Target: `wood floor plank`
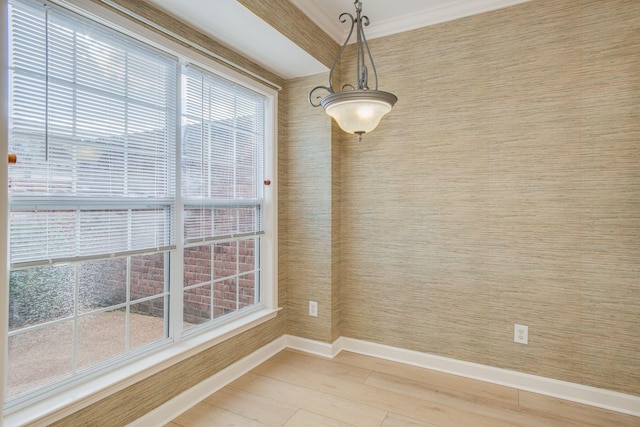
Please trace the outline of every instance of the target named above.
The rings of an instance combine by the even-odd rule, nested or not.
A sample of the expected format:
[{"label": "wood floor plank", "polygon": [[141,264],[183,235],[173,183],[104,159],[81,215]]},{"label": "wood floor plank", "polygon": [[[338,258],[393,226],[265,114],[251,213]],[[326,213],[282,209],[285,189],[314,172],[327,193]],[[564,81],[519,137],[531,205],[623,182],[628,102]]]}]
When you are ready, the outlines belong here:
[{"label": "wood floor plank", "polygon": [[429,424],[416,420],[411,419],[407,417],[397,414],[393,413],[389,413],[385,419],[381,427],[440,427],[433,424]]},{"label": "wood floor plank", "polygon": [[573,419],[586,424],[605,427],[613,426],[618,427],[636,427],[640,426],[640,417],[636,417],[616,412],[568,401],[530,392],[520,391],[520,404],[522,407]]},{"label": "wood floor plank", "polygon": [[286,423],[283,427],[350,427],[350,425],[321,415],[309,412],[304,410],[300,410],[295,414],[293,418]]},{"label": "wood floor plank", "polygon": [[176,418],[173,422],[179,426],[184,427],[200,427],[223,426],[250,427],[264,427],[264,425],[255,421],[210,405],[202,402],[196,405],[186,412]]},{"label": "wood floor plank", "polygon": [[254,372],[250,372],[232,383],[231,387],[273,399],[283,403],[303,409],[314,413],[323,414],[328,417],[351,425],[367,427],[380,425],[386,416],[386,411],[332,394],[299,386],[292,383],[285,382],[269,377],[259,375]]},{"label": "wood floor plank", "polygon": [[476,427],[491,427],[514,426],[514,423],[476,414],[452,407],[378,388],[304,370],[277,363],[272,361],[267,361],[252,371],[252,372],[287,383],[352,400],[373,407],[404,414],[412,418],[443,426],[461,426],[472,425]]},{"label": "wood floor plank", "polygon": [[513,423],[523,427],[590,427],[581,422],[573,421],[555,416],[549,417],[542,413],[530,413],[512,405],[508,407],[497,404],[488,404],[484,401],[462,399],[435,391],[428,385],[424,383],[381,373],[374,372],[364,383],[388,391],[396,392],[403,395],[458,408],[468,412]]},{"label": "wood floor plank", "polygon": [[640,418],[506,387],[351,353],[342,353],[332,360],[293,351],[283,351],[181,415],[164,427],[237,426],[336,427],[351,426],[376,427],[509,427],[640,427]]},{"label": "wood floor plank", "polygon": [[429,384],[438,390],[447,391],[451,393],[462,393],[466,395],[473,394],[482,399],[491,399],[514,405],[518,405],[518,394],[516,389],[486,382],[417,367],[400,363],[343,351],[334,358],[335,362],[409,379]]},{"label": "wood floor plank", "polygon": [[213,406],[258,422],[267,426],[280,427],[293,417],[299,409],[295,407],[261,396],[233,388],[227,387],[210,396],[203,401]]},{"label": "wood floor plank", "polygon": [[408,393],[406,389],[419,391],[424,399],[428,399],[445,404],[449,404],[453,402],[466,402],[470,404],[476,404],[479,406],[486,406],[511,410],[519,410],[519,405],[509,399],[508,401],[495,399],[491,397],[482,396],[476,393],[469,393],[464,390],[464,382],[457,378],[446,388],[426,382],[408,378],[405,376],[399,376],[374,371],[364,383],[381,388],[392,389],[386,387],[397,386],[397,392]]},{"label": "wood floor plank", "polygon": [[328,359],[292,350],[284,350],[271,359],[273,361],[304,369],[312,367],[314,372],[350,380],[361,383],[365,381],[372,371],[364,368],[336,363],[332,359]]}]

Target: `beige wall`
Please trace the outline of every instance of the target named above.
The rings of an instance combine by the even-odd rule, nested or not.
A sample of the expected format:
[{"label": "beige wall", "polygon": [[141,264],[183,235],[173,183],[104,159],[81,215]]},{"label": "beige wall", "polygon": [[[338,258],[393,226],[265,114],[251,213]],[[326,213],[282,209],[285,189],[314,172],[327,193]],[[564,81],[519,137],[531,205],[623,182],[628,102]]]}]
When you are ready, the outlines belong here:
[{"label": "beige wall", "polygon": [[[58,425],[123,425],[284,333],[330,342],[342,335],[640,395],[640,227],[640,3],[635,0],[536,0],[516,7],[371,41],[381,78],[381,89],[397,93],[400,102],[379,128],[360,142],[337,131],[321,110],[309,107],[305,96],[313,86],[326,83],[326,74],[287,81],[279,103],[279,215],[280,303],[286,309],[278,318],[172,367],[61,421]],[[530,327],[529,346],[511,343],[515,321]],[[320,316],[313,320],[306,315],[308,299],[320,301]],[[248,62],[247,67],[271,79],[278,79]],[[172,27],[170,18],[148,10]],[[209,47],[223,51],[225,47],[203,40]],[[117,0],[133,8],[139,2]],[[346,76],[353,74],[344,63]]]},{"label": "beige wall", "polygon": [[[342,335],[349,337],[640,395],[640,126],[640,2],[633,0],[539,0],[502,10],[371,41],[383,89],[398,95],[398,105],[374,132],[358,143],[350,136],[342,136],[341,195]],[[513,323],[529,325],[529,345],[513,343]],[[344,62],[345,76],[354,74]]]},{"label": "beige wall", "polygon": [[[280,243],[286,247],[287,259],[285,271],[287,275],[287,333],[306,338],[331,342],[341,335],[338,327],[339,313],[339,199],[338,195],[339,159],[337,139],[333,137],[331,120],[319,109],[311,108],[306,100],[309,90],[318,85],[326,84],[328,73],[286,81],[287,129],[286,154],[285,177],[287,205],[285,230],[280,236]],[[308,316],[308,304],[310,300],[318,302],[318,318]]]},{"label": "beige wall", "polygon": [[[640,2],[619,0],[583,1],[536,0],[519,6],[371,41],[383,89],[396,93],[401,100],[379,128],[358,144],[352,136],[336,133],[321,112],[306,105],[307,90],[326,81],[325,74],[287,82],[288,131],[286,242],[288,261],[287,333],[330,342],[341,335],[638,395],[640,391],[640,281]],[[526,346],[513,343],[513,323],[529,325],[530,343]],[[319,319],[306,316],[308,299],[320,300]],[[353,76],[352,64],[343,63],[343,77]],[[333,308],[329,314],[322,310],[329,303]]]}]

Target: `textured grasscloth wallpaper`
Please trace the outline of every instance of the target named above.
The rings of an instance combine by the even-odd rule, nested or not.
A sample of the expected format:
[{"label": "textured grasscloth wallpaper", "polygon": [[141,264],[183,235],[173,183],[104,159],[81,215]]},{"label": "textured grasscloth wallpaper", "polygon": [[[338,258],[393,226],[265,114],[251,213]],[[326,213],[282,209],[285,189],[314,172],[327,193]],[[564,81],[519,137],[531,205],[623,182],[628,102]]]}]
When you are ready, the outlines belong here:
[{"label": "textured grasscloth wallpaper", "polygon": [[[280,235],[280,245],[284,245],[287,255],[286,269],[287,279],[287,333],[306,338],[330,342],[339,336],[332,307],[337,306],[338,284],[336,242],[339,238],[336,234],[337,223],[333,221],[340,214],[338,200],[334,193],[333,183],[340,170],[335,170],[337,141],[332,141],[332,125],[329,117],[320,110],[311,108],[306,101],[309,90],[317,85],[326,84],[328,73],[315,76],[286,81],[287,124],[286,165],[280,165],[286,168],[286,224],[284,233]],[[319,317],[308,317],[308,300],[317,300],[319,307]]]},{"label": "textured grasscloth wallpaper", "polygon": [[[397,94],[399,103],[376,130],[358,143],[350,136],[342,136],[341,202],[342,335],[350,337],[640,395],[640,126],[640,2],[635,0],[541,0],[369,42],[380,74],[380,88]],[[513,323],[529,325],[529,345],[513,343]],[[343,63],[343,77],[353,75],[352,65]]]}]

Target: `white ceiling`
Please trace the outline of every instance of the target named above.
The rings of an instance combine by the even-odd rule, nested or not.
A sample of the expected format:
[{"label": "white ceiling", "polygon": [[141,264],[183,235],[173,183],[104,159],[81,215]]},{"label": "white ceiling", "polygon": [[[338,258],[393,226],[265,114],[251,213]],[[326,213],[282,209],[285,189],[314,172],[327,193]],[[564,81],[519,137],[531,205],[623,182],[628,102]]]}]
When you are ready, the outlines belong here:
[{"label": "white ceiling", "polygon": [[[221,42],[285,79],[319,73],[328,70],[322,64],[248,10],[235,0],[144,0],[162,10]],[[525,2],[530,0],[363,0],[363,14],[369,17],[371,23],[365,30],[367,38],[371,39],[410,30]],[[341,45],[348,31],[348,25],[339,23],[338,16],[343,12],[354,13],[354,0],[289,0]]]},{"label": "white ceiling", "polygon": [[322,64],[255,15],[235,0],[144,0],[149,3],[217,40],[254,61],[267,69],[284,78],[289,78],[319,73],[327,69]]}]

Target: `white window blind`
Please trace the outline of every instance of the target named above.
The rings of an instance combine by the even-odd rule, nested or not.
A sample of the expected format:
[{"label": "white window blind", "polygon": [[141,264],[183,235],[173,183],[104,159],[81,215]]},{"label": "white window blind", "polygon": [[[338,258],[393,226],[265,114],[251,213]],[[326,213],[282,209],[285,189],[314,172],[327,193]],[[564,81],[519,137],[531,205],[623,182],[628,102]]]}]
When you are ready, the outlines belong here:
[{"label": "white window blind", "polygon": [[10,168],[11,247],[10,252],[12,267],[17,267],[174,248],[175,176],[176,172],[177,60],[114,31],[84,20],[56,7],[12,0],[10,4],[10,121],[9,142],[11,151],[17,154],[19,162]]},{"label": "white window blind", "polygon": [[184,205],[184,227],[185,243],[189,244],[226,239],[241,238],[262,233],[261,212],[263,201],[263,155],[265,126],[264,121],[265,100],[263,96],[192,66],[183,66],[182,77],[182,191]]}]

